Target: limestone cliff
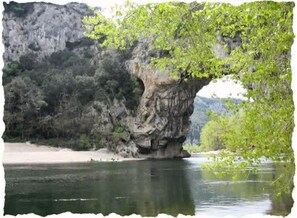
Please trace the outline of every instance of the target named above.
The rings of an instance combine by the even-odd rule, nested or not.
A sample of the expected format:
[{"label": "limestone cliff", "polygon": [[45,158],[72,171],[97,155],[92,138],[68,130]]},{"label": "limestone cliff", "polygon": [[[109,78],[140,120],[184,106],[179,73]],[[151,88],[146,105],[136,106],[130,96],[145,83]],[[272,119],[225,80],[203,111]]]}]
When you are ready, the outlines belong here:
[{"label": "limestone cliff", "polygon": [[204,86],[210,82],[210,79],[190,79],[186,80],[178,79],[173,79],[168,72],[154,69],[146,64],[150,62],[150,56],[145,52],[146,42],[140,42],[134,50],[132,59],[127,63],[131,73],[135,75],[143,81],[145,89],[140,102],[134,122],[130,126],[134,141],[139,148],[140,153],[149,153],[155,158],[164,157],[180,157],[189,156],[186,152],[182,150],[182,144],[185,140],[190,123],[189,118],[193,112],[193,102],[197,92]]},{"label": "limestone cliff", "polygon": [[4,3],[5,9],[5,13],[3,13],[3,28],[4,30],[2,36],[5,47],[4,60],[6,61],[14,61],[19,59],[19,57],[30,52],[36,54],[39,59],[49,55],[54,52],[65,49],[67,45],[77,42],[83,38],[84,30],[82,26],[82,17],[88,15],[93,14],[86,4],[72,3],[64,5],[47,4],[39,2],[41,3],[30,3],[20,4],[12,3],[8,4]]},{"label": "limestone cliff", "polygon": [[[193,102],[197,92],[205,85],[209,83],[210,79],[192,79],[184,80],[171,78],[167,72],[161,72],[150,67],[146,67],[150,57],[141,41],[128,57],[119,59],[131,75],[135,76],[140,80],[144,90],[137,108],[131,109],[124,103],[130,100],[125,97],[120,100],[108,98],[105,103],[91,100],[79,114],[87,117],[88,125],[92,125],[92,131],[87,131],[88,127],[83,127],[88,135],[97,134],[97,143],[104,144],[114,151],[126,156],[136,156],[140,154],[150,155],[157,158],[164,158],[183,157],[189,155],[182,150],[182,144],[186,138],[189,125],[189,118],[193,111]],[[5,12],[3,16],[3,40],[5,47],[4,60],[6,65],[14,61],[18,61],[24,55],[34,56],[39,62],[48,58],[59,51],[70,50],[78,56],[83,56],[87,50],[91,65],[104,63],[100,59],[106,53],[114,53],[109,51],[99,51],[95,42],[91,43],[83,37],[83,33],[82,20],[83,16],[91,14],[91,10],[85,4],[72,3],[64,5],[57,5],[45,3],[39,3],[13,4],[5,4]],[[68,100],[74,102],[75,97],[64,96],[65,100],[61,99],[61,105],[66,105]],[[64,114],[58,113],[49,118],[42,120],[42,122],[51,122],[50,118],[55,119]],[[89,75],[81,82],[93,84]],[[102,78],[102,73],[95,72],[94,78]],[[100,94],[101,87],[96,86],[93,91]],[[109,94],[117,95],[116,91],[109,90]],[[112,86],[117,87],[113,81],[106,89]],[[76,76],[75,79],[83,79]],[[104,83],[97,83],[103,85]]]}]

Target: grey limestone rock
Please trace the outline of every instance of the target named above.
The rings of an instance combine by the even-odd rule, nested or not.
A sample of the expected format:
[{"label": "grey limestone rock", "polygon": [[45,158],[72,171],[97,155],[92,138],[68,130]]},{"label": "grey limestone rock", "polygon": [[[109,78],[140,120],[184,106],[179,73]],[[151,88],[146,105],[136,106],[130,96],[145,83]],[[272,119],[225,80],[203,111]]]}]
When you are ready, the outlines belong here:
[{"label": "grey limestone rock", "polygon": [[27,13],[20,17],[15,15],[13,12],[3,13],[3,41],[5,45],[4,61],[17,61],[19,57],[30,52],[36,54],[38,59],[40,59],[54,52],[65,49],[67,43],[72,43],[83,38],[84,30],[82,24],[82,16],[89,15],[93,12],[85,4],[71,3],[64,5],[58,5],[39,2],[27,3],[30,8]]},{"label": "grey limestone rock", "polygon": [[158,158],[176,158],[190,156],[186,152],[182,150],[182,143],[185,141],[189,125],[190,125],[189,118],[193,112],[193,102],[197,92],[210,82],[211,79],[207,78],[198,79],[194,78],[184,81],[170,77],[168,72],[162,72],[147,65],[149,62],[149,54],[146,48],[149,47],[145,42],[140,42],[134,50],[134,56],[127,64],[131,73],[141,79],[144,85],[145,89],[140,102],[137,113],[130,128],[134,141],[139,148],[140,153],[149,154],[153,157]]},{"label": "grey limestone rock", "polygon": [[[107,144],[114,143],[108,147],[114,151],[126,157],[136,157],[138,153],[147,154],[156,158],[176,158],[189,156],[188,153],[182,150],[182,143],[185,141],[189,125],[189,118],[193,111],[193,102],[197,92],[204,86],[210,82],[211,78],[194,78],[184,81],[170,77],[168,72],[159,70],[143,66],[149,66],[150,58],[149,39],[145,39],[140,41],[133,51],[132,58],[125,64],[131,74],[139,78],[143,83],[145,88],[138,107],[136,113],[130,113],[122,102],[115,101],[108,105],[101,105],[102,110],[101,115],[97,117],[98,121],[97,131],[102,135],[102,142]],[[93,12],[84,4],[72,3],[64,5],[57,5],[45,3],[30,3],[30,10],[22,17],[15,16],[12,12],[3,13],[3,39],[5,46],[4,61],[7,63],[13,61],[18,61],[22,55],[30,53],[35,54],[39,60],[51,54],[81,42],[84,38],[84,29],[82,25],[82,17]],[[115,125],[123,126],[125,130],[116,136],[116,140],[112,140]],[[225,57],[227,55],[221,46],[217,45],[214,52],[220,57]],[[95,60],[96,45],[90,45],[89,48]],[[238,45],[238,40],[224,39],[233,46]]]}]

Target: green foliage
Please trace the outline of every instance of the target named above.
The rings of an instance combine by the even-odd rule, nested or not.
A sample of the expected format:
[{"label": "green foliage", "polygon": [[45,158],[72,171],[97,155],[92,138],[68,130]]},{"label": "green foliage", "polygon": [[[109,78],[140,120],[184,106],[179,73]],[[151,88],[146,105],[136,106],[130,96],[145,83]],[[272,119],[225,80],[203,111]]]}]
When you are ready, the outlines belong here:
[{"label": "green foliage", "polygon": [[[219,176],[233,175],[234,178],[238,177],[242,177],[241,173],[243,168],[249,168],[253,171],[255,171],[257,165],[261,163],[262,160],[270,159],[282,166],[283,170],[279,177],[272,183],[276,188],[275,193],[278,197],[283,193],[287,193],[291,192],[294,172],[294,160],[291,153],[291,147],[289,144],[289,150],[285,150],[287,145],[276,142],[273,133],[273,130],[269,126],[265,126],[264,120],[267,122],[267,125],[272,125],[273,121],[272,116],[267,120],[253,114],[250,114],[253,110],[247,110],[243,111],[239,111],[230,117],[222,116],[216,116],[206,125],[201,134],[201,140],[213,146],[215,146],[217,141],[215,139],[217,131],[221,131],[218,137],[220,141],[227,149],[218,156],[213,156],[214,162],[206,166],[206,169],[221,169],[215,174]],[[213,124],[213,129],[210,130],[206,127]],[[260,120],[254,120],[255,116]],[[203,138],[202,134],[206,134]],[[291,139],[287,139],[289,143]]]},{"label": "green foliage", "polygon": [[133,45],[135,40],[151,37],[150,52],[161,50],[167,52],[171,58],[165,57],[152,58],[152,62],[158,67],[163,69],[168,67],[172,70],[173,76],[186,68],[189,74],[195,73],[199,77],[208,76],[202,66],[203,60],[211,61],[211,51],[209,46],[206,42],[205,38],[209,39],[209,35],[203,26],[200,25],[204,13],[197,13],[195,8],[193,15],[189,4],[179,3],[166,3],[158,4],[154,3],[138,6],[128,3],[126,8],[119,8],[115,12],[114,18],[106,18],[99,13],[94,16],[86,17],[84,21],[86,28],[90,32],[85,35],[96,40],[105,39],[100,46],[106,46],[111,48],[124,49]]},{"label": "green foliage", "polygon": [[78,142],[78,146],[75,147],[75,150],[88,150],[93,147],[89,144],[90,142],[89,138],[86,134],[82,134],[80,137],[80,138]]},{"label": "green foliage", "polygon": [[20,66],[18,62],[13,62],[9,63],[4,69],[3,67],[3,81],[4,79],[3,83],[6,84],[10,81],[11,81],[12,78],[18,75],[19,72],[20,74],[21,68],[20,70]]},{"label": "green foliage", "polygon": [[[145,5],[137,5],[129,3],[123,8],[116,9],[112,18],[106,18],[102,14],[98,13],[94,16],[85,17],[84,21],[86,28],[89,32],[85,36],[98,40],[103,38],[102,46],[120,49],[125,49],[134,43],[134,41],[145,38],[150,38],[150,46],[148,49],[152,51],[157,50],[167,51],[170,56],[153,58],[152,62],[161,68],[169,68],[174,73],[187,70],[188,73],[197,77],[208,77],[212,75],[217,77],[226,70],[226,64],[229,71],[239,72],[244,66],[248,67],[258,61],[254,60],[255,54],[269,54],[272,50],[274,54],[289,51],[293,36],[292,27],[292,3],[277,3],[276,2],[262,2],[248,3],[235,7],[230,4],[212,3],[197,4],[197,3],[188,4],[182,3],[152,3]],[[239,34],[240,35],[242,46],[228,51],[233,56],[223,59],[216,58],[213,54],[212,47],[215,43],[223,43],[228,48],[228,42],[218,41],[219,36],[226,36],[232,38]],[[277,47],[280,50],[275,50],[270,46],[272,41],[274,45],[283,44]],[[267,59],[273,60],[273,56]]]},{"label": "green foliage", "polygon": [[132,87],[132,93],[128,93],[132,96],[135,96],[131,98],[131,97],[127,99],[127,101],[126,105],[128,109],[135,109],[135,107],[139,105],[139,100],[140,100],[145,88],[143,83],[140,79],[135,76],[132,75],[131,77]]},{"label": "green foliage", "polygon": [[[288,180],[292,182],[292,177],[294,170],[294,158],[291,138],[294,125],[293,118],[294,109],[292,91],[290,87],[292,76],[290,65],[290,51],[294,36],[292,28],[294,2],[282,2],[265,1],[246,3],[236,7],[229,4],[217,3],[189,4],[173,2],[160,4],[154,3],[139,6],[128,2],[125,7],[116,9],[112,18],[105,18],[99,13],[92,17],[86,17],[84,21],[90,38],[103,41],[100,46],[121,49],[125,49],[138,40],[149,40],[148,52],[166,51],[167,55],[152,57],[150,62],[155,67],[170,70],[173,76],[178,76],[180,71],[186,71],[189,75],[197,77],[210,77],[215,78],[220,77],[226,73],[233,73],[235,79],[239,79],[248,90],[246,96],[249,100],[241,105],[244,115],[240,115],[240,124],[229,127],[229,132],[224,132],[220,135],[216,135],[217,141],[225,141],[227,147],[240,152],[245,161],[238,162],[237,158],[227,153],[218,157],[220,168],[231,166],[238,169],[258,163],[260,158],[264,156],[270,159],[284,161],[289,169]],[[225,49],[225,55],[221,57],[216,56],[213,47],[218,44],[222,45]],[[291,190],[290,184],[287,190]],[[233,42],[237,40],[237,44]]]},{"label": "green foliage", "polygon": [[114,140],[114,141],[118,142],[117,141],[121,140],[122,137],[123,139],[126,129],[125,131],[125,127],[121,126],[115,126],[114,130],[112,134],[112,136]]},{"label": "green foliage", "polygon": [[218,117],[218,115],[214,113],[211,114],[211,119],[202,129],[200,134],[201,142],[201,146],[207,151],[219,150],[227,148],[226,147],[226,143],[224,139],[225,135],[229,130],[231,125],[236,125],[237,120],[233,119],[230,119],[228,116],[224,115]]},{"label": "green foliage", "polygon": [[24,136],[29,134],[36,126],[38,116],[43,107],[47,107],[47,103],[44,101],[44,97],[42,91],[32,82],[30,78],[26,77],[23,78],[19,77],[15,77],[9,84],[4,87],[4,91],[6,92],[5,107],[5,113],[4,120],[6,124],[6,131],[10,132],[12,136]]},{"label": "green foliage", "polygon": [[221,114],[232,115],[231,111],[227,110],[229,105],[227,104],[229,100],[232,104],[238,105],[241,101],[242,100],[236,99],[224,99],[208,98],[197,96],[196,96],[194,100],[194,111],[190,118],[191,124],[188,132],[187,139],[186,143],[195,144],[200,143],[200,134],[202,129],[209,120],[208,112],[211,111]]},{"label": "green foliage", "polygon": [[111,100],[115,98],[119,100],[121,99],[125,99],[124,103],[127,108],[131,110],[135,110],[139,103],[139,100],[143,91],[144,87],[141,86],[139,81],[129,74],[125,67],[123,66],[122,53],[121,56],[107,55],[104,56],[99,64],[98,68],[94,77],[97,81],[97,87],[101,87],[104,89],[103,94],[101,89],[98,95],[106,101]]},{"label": "green foliage", "polygon": [[[8,63],[4,69],[3,80],[5,95],[5,114],[4,119],[6,126],[4,137],[10,141],[17,138],[23,141],[32,140],[43,142],[47,139],[52,145],[65,147],[77,150],[87,150],[93,148],[98,148],[105,144],[100,142],[103,133],[95,131],[98,120],[95,118],[100,117],[103,109],[101,105],[112,106],[113,100],[116,99],[125,103],[127,108],[132,110],[136,109],[139,101],[141,89],[138,86],[138,82],[131,78],[130,74],[125,69],[122,64],[125,58],[126,54],[105,51],[105,55],[99,57],[99,63],[93,64],[94,53],[90,58],[79,54],[75,47],[88,46],[79,44],[77,45],[72,45],[71,50],[67,49],[60,51],[54,53],[40,61],[31,53],[21,56],[18,62]],[[108,133],[112,136],[112,130]],[[139,88],[139,92],[134,91]]]},{"label": "green foliage", "polygon": [[[64,64],[65,62],[67,63],[71,57],[73,59],[75,56],[76,58],[75,54],[67,49],[66,50],[58,51],[51,54],[48,60],[52,66],[61,67],[66,66],[69,64]],[[78,59],[77,57],[76,59]],[[73,61],[72,63],[74,63]]]},{"label": "green foliage", "polygon": [[184,146],[183,144],[183,149],[189,152],[190,153],[197,153],[204,152],[206,151],[204,147],[200,145],[194,145],[190,144],[192,145],[185,144]]},{"label": "green foliage", "polygon": [[20,68],[24,71],[25,70],[32,70],[35,64],[36,66],[37,62],[36,61],[37,55],[33,53],[29,53],[25,55],[22,55],[19,59]]}]

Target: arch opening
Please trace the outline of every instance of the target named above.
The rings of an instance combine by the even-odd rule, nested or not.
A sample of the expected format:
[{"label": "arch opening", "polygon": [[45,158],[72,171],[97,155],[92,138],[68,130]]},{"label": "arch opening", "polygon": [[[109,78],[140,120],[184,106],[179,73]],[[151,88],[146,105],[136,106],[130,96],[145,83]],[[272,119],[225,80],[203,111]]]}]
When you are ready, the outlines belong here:
[{"label": "arch opening", "polygon": [[230,75],[229,75],[219,79],[214,79],[207,85],[197,92],[196,96],[193,103],[193,112],[189,119],[190,123],[186,139],[183,145],[201,145],[200,135],[203,128],[209,120],[208,112],[211,111],[220,114],[227,112],[227,107],[224,100],[229,98],[232,102],[239,103],[247,98],[244,97],[246,91],[240,81],[232,79]]}]

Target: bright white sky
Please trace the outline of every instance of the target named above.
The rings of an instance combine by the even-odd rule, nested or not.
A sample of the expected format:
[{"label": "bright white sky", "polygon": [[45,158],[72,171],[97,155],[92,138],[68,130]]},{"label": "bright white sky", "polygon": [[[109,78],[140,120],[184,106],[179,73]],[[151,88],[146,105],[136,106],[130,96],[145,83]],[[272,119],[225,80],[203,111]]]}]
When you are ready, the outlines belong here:
[{"label": "bright white sky", "polygon": [[227,77],[210,82],[210,84],[202,88],[197,94],[198,95],[204,97],[228,98],[228,97],[232,98],[247,99],[243,96],[246,92],[241,83],[238,81],[232,80],[230,77],[226,76]]}]

